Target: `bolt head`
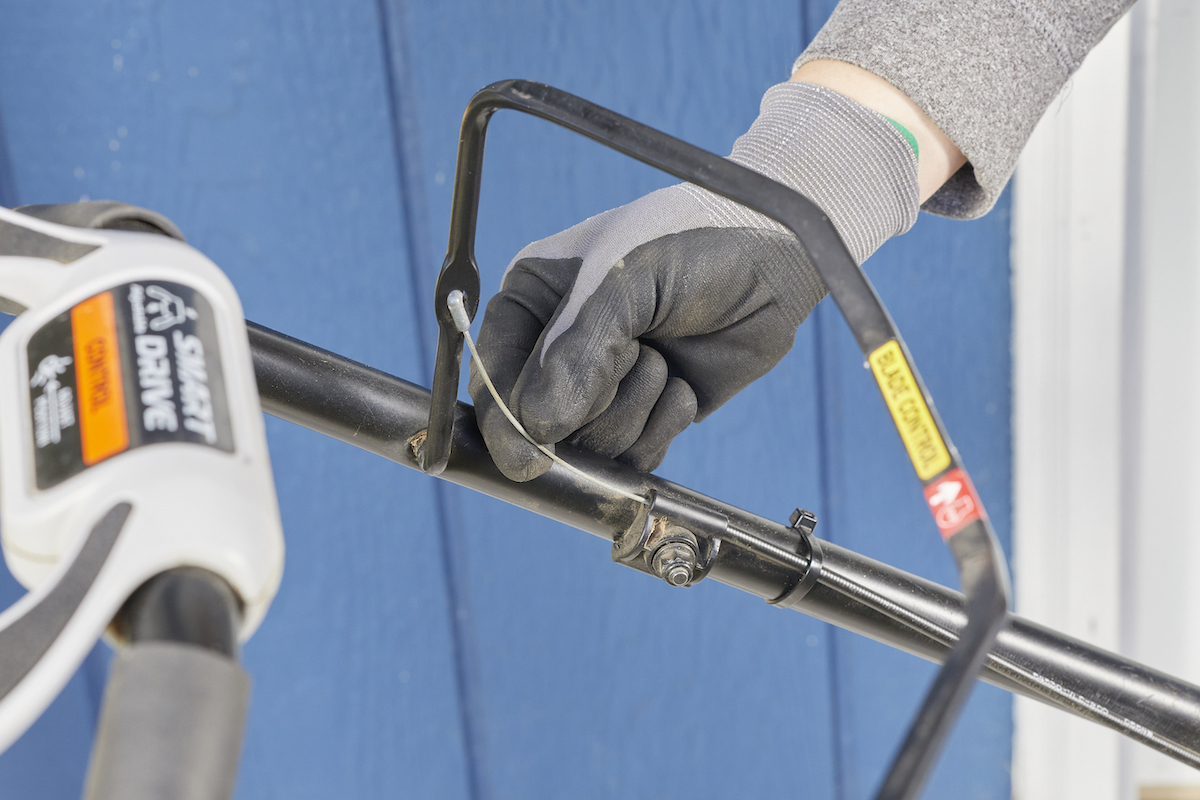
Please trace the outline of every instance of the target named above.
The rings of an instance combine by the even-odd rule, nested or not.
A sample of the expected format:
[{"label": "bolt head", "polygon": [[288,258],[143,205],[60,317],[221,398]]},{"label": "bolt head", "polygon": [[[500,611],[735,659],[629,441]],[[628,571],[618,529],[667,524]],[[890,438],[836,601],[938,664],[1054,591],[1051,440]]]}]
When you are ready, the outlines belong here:
[{"label": "bolt head", "polygon": [[675,586],[685,586],[691,581],[692,575],[691,569],[681,564],[676,564],[669,569],[666,576],[667,582]]}]

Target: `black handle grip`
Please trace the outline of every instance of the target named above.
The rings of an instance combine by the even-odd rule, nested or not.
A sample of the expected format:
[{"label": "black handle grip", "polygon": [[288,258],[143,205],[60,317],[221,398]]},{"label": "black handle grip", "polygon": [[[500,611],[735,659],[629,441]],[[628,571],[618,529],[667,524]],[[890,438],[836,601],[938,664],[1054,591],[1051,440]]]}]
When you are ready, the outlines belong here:
[{"label": "black handle grip", "polygon": [[190,800],[229,800],[233,793],[249,696],[249,677],[237,661],[240,605],[236,594],[221,577],[199,568],[177,568],[150,579],[130,598],[115,621],[119,634],[130,642],[117,655],[110,673],[88,773],[85,800],[156,800],[169,797]]}]

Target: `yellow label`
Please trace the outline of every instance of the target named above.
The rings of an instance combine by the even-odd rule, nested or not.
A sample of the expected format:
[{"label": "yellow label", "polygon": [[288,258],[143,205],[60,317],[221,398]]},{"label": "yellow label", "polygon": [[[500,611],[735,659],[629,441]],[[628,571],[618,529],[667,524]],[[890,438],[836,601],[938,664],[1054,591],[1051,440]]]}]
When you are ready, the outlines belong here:
[{"label": "yellow label", "polygon": [[111,292],[104,292],[76,305],[71,311],[83,462],[90,466],[126,450],[129,443],[113,298]]},{"label": "yellow label", "polygon": [[898,343],[892,339],[869,355],[870,365],[892,417],[919,478],[924,481],[936,476],[951,464],[950,456]]}]

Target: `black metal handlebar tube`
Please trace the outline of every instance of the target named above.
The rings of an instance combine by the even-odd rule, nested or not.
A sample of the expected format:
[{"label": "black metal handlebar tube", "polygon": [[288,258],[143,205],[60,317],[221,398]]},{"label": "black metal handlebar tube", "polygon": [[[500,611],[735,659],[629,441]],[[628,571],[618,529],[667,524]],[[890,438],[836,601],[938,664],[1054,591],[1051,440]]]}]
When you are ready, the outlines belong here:
[{"label": "black metal handlebar tube", "polygon": [[[1011,615],[979,677],[993,684],[1088,718],[1125,734],[1194,767],[1200,767],[1200,688]],[[822,571],[809,592],[792,592],[806,577],[806,571],[763,558],[730,538],[718,552],[708,577],[938,663],[967,624],[962,594],[822,541]],[[266,412],[414,469],[421,469],[414,445],[423,436],[430,409],[429,390],[250,322],[248,326],[260,396]],[[471,406],[456,405],[452,455],[440,477],[611,541],[643,525],[643,505],[600,488],[555,465],[545,475],[526,483],[511,483],[495,468],[476,426]],[[656,492],[726,516],[732,529],[795,548],[798,556],[809,557],[795,530],[653,476],[635,472],[627,466],[561,445],[558,451],[576,465],[636,493]]]},{"label": "black metal handlebar tube", "polygon": [[954,553],[967,603],[969,623],[933,683],[876,796],[881,800],[907,800],[919,792],[1003,622],[1008,608],[1008,571],[1000,546],[968,476],[899,333],[876,292],[847,249],[830,220],[815,204],[791,189],[749,169],[553,87],[528,81],[512,80],[495,83],[478,92],[468,104],[461,129],[448,251],[435,291],[435,311],[439,327],[431,412],[421,463],[429,474],[440,474],[449,460],[463,338],[450,316],[446,300],[454,289],[466,294],[468,315],[473,317],[479,303],[480,279],[473,251],[487,124],[496,110],[511,109],[545,119],[772,218],[795,233],[828,288],[872,368],[942,534]]}]

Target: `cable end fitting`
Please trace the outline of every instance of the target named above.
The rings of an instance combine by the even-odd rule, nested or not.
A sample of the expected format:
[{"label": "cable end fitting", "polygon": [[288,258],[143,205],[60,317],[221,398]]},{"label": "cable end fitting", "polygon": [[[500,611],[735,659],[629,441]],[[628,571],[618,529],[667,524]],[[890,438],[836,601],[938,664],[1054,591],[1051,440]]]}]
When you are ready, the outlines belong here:
[{"label": "cable end fitting", "polygon": [[461,333],[467,333],[470,329],[471,321],[467,313],[465,306],[465,295],[461,290],[455,289],[450,292],[447,297],[447,304],[453,321],[457,330]]}]

